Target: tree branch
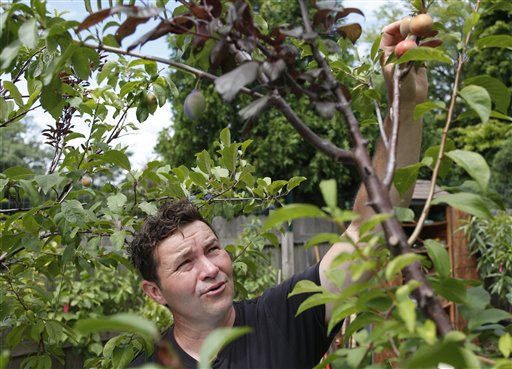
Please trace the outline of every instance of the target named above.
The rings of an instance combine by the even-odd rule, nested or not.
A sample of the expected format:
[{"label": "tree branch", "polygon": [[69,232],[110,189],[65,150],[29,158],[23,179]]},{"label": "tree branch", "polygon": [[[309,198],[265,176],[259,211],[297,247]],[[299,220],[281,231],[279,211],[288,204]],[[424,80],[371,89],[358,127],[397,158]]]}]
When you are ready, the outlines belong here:
[{"label": "tree branch", "polygon": [[[415,228],[408,240],[409,245],[413,245],[420,233],[426,220],[430,210],[433,197],[435,192],[436,182],[440,169],[442,160],[444,156],[446,144],[448,138],[448,134],[452,121],[457,95],[458,95],[459,81],[465,57],[465,52],[474,29],[471,29],[466,36],[462,49],[459,53],[457,66],[451,99],[446,121],[442,134],[437,160],[434,167],[429,192],[423,209],[419,219]],[[474,13],[478,11],[481,1],[478,0],[475,6]]]},{"label": "tree branch", "polygon": [[[200,78],[206,79],[214,82],[217,78],[217,76],[193,67],[171,60],[154,56],[151,56],[142,54],[104,45],[96,45],[87,43],[83,43],[82,46],[97,50],[101,50],[121,55],[125,55],[134,57],[146,60],[150,60],[155,61],[192,74]],[[261,97],[262,95],[247,88],[243,87],[240,91],[251,96],[256,97]]]},{"label": "tree branch", "polygon": [[[390,200],[388,192],[377,176],[371,162],[366,145],[366,141],[361,134],[358,123],[339,85],[335,79],[327,62],[314,43],[314,35],[309,21],[307,7],[304,0],[299,0],[303,20],[306,31],[306,41],[311,48],[314,57],[319,67],[323,69],[327,82],[333,86],[333,90],[338,100],[337,106],[344,116],[355,144],[354,153],[355,162],[369,197],[371,205],[376,213],[393,214],[394,210]],[[405,281],[416,280],[422,284],[413,292],[419,307],[435,322],[439,333],[443,336],[452,330],[451,322],[440,304],[422,271],[419,263],[413,263],[405,268],[403,272]],[[392,216],[382,223],[389,249],[393,256],[412,252],[403,229],[396,217]]]}]

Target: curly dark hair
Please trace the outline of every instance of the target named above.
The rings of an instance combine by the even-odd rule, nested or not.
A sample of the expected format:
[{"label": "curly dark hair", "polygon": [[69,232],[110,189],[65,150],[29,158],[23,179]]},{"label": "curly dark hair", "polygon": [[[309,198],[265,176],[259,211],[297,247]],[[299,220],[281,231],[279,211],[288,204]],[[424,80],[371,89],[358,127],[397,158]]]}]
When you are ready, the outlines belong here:
[{"label": "curly dark hair", "polygon": [[135,234],[134,238],[128,247],[128,253],[132,263],[144,279],[159,284],[159,278],[157,272],[158,263],[154,256],[154,251],[161,242],[178,231],[183,227],[197,220],[204,222],[215,232],[209,223],[202,216],[196,206],[186,199],[182,199],[165,203],[161,207],[156,215],[147,218],[140,229]]}]

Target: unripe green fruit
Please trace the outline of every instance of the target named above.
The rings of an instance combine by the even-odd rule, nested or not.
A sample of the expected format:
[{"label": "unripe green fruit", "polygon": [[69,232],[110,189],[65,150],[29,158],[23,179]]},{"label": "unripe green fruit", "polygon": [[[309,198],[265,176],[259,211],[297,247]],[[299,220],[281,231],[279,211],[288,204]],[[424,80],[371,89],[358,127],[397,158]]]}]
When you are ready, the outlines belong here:
[{"label": "unripe green fruit", "polygon": [[403,37],[406,38],[409,34],[411,32],[410,27],[410,23],[412,19],[412,17],[411,16],[407,16],[403,18],[400,24],[400,32]]},{"label": "unripe green fruit", "polygon": [[200,90],[194,89],[186,98],[184,104],[184,111],[187,116],[192,120],[194,120],[198,118],[202,115],[206,108],[206,102],[204,96]]},{"label": "unripe green fruit", "polygon": [[157,101],[157,100],[156,96],[152,93],[148,93],[146,96],[146,101],[149,107],[150,106],[155,105]]},{"label": "unripe green fruit", "polygon": [[84,175],[81,179],[81,184],[85,187],[90,187],[92,184],[92,178],[86,175]]},{"label": "unripe green fruit", "polygon": [[401,57],[406,51],[411,49],[417,47],[417,45],[415,41],[406,39],[398,43],[395,48],[395,53],[397,57]]},{"label": "unripe green fruit", "polygon": [[431,17],[427,14],[420,14],[412,18],[410,22],[410,31],[415,35],[420,37],[428,34],[433,28],[433,21]]}]

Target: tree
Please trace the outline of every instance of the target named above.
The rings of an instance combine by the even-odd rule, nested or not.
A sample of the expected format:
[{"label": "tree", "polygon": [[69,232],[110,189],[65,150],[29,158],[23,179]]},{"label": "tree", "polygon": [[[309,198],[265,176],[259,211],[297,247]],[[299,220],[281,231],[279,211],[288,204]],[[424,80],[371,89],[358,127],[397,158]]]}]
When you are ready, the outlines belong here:
[{"label": "tree", "polygon": [[[447,134],[459,110],[454,108],[459,96],[484,124],[488,121],[497,98],[480,85],[460,86],[461,69],[469,49],[473,48],[472,28],[478,23],[479,1],[472,9],[459,33],[460,41],[449,106],[430,100],[416,108],[417,117],[437,107],[448,117],[439,147],[431,149],[420,162],[397,170],[390,164],[382,181],[375,173],[370,158],[362,120],[381,100],[370,82],[382,53],[374,45],[366,63],[352,68],[337,55],[347,46],[344,41],[334,47],[330,35],[333,31],[355,43],[360,34],[360,26],[335,23],[358,9],[332,8],[321,2],[300,2],[300,27],[261,28],[245,0],[185,2],[171,14],[159,7],[122,5],[93,11],[88,1],[84,2],[90,13],[81,23],[50,15],[43,2],[33,0],[30,7],[22,3],[3,4],[0,64],[4,93],[0,98],[0,105],[7,108],[0,122],[2,128],[13,124],[39,103],[56,121],[47,133],[53,141],[54,159],[44,176],[25,168],[9,168],[0,175],[0,192],[16,185],[23,195],[30,195],[33,206],[2,210],[0,267],[3,295],[1,313],[8,331],[5,341],[8,348],[16,347],[24,337],[38,344],[41,352],[26,359],[26,366],[51,367],[52,361],[62,357],[62,342],[76,343],[106,329],[128,332],[113,338],[102,348],[95,344],[93,351],[104,354],[90,359],[86,366],[123,367],[141,350],[149,350],[155,342],[166,357],[165,342],[160,342],[156,324],[125,312],[106,317],[66,319],[61,292],[70,282],[65,270],[75,268],[77,276],[86,280],[105,267],[131,270],[122,248],[146,215],[154,214],[158,203],[167,199],[187,197],[194,200],[208,218],[220,207],[229,206],[233,212],[254,212],[278,204],[260,231],[272,243],[277,239],[270,230],[301,216],[328,218],[341,226],[356,215],[339,207],[335,181],[320,182],[324,208],[302,204],[282,205],[287,195],[305,179],[301,176],[276,181],[255,176],[255,167],[244,158],[252,142],[235,142],[228,129],[221,130],[213,152],[199,151],[192,166],[173,166],[151,161],[144,170],[133,170],[125,147],[116,141],[122,132],[137,126],[126,120],[126,111],[134,108],[141,123],[177,91],[175,83],[158,70],[157,61],[213,82],[216,91],[229,103],[241,92],[253,98],[238,111],[244,120],[254,119],[258,126],[266,123],[255,119],[266,108],[277,109],[300,134],[302,140],[334,161],[355,166],[369,195],[369,202],[377,215],[361,225],[358,252],[339,258],[357,260],[351,275],[371,273],[371,279],[337,295],[301,283],[293,293],[316,292],[307,304],[335,303],[331,327],[353,312],[359,316],[348,328],[347,336],[355,335],[360,347],[338,350],[326,361],[340,359],[349,367],[369,366],[371,350],[395,349],[400,367],[437,367],[440,361],[459,367],[506,367],[512,348],[510,333],[499,323],[511,317],[509,313],[488,307],[485,289],[466,287],[472,283],[451,278],[447,251],[436,240],[424,240],[436,273],[427,277],[410,245],[414,242],[433,202],[430,196],[413,234],[408,240],[390,202],[389,189],[393,184],[402,194],[411,187],[420,168],[430,168],[434,185],[441,167],[449,161],[467,171],[469,180],[435,201],[448,203],[482,219],[490,218],[497,199],[489,189],[490,171],[483,157],[476,153],[448,148]],[[138,45],[162,36],[178,37],[195,60],[184,63],[177,59],[152,57],[132,52]],[[452,62],[444,51],[419,47],[389,61],[396,66],[391,76],[396,87],[415,62]],[[343,121],[350,136],[350,150],[331,141],[331,132],[305,123],[313,112],[330,123],[334,117]],[[463,305],[469,313],[466,332],[455,332],[435,295]],[[118,45],[141,24],[157,18],[158,24],[125,50]],[[121,169],[123,177],[88,187],[80,182],[81,177],[113,172],[113,168]],[[505,48],[511,45],[511,37],[476,39],[479,48]],[[499,348],[500,352],[488,352],[479,360],[472,340],[486,338]],[[79,113],[91,127],[88,136],[73,132],[72,119]],[[292,92],[308,102],[309,111],[290,104],[287,98]],[[207,366],[220,345],[206,345],[202,365]],[[213,75],[199,68],[213,61],[227,67]],[[320,234],[314,242],[337,242],[339,234]],[[226,343],[244,331],[221,332],[220,343]],[[397,288],[384,286],[401,272],[405,282]],[[397,134],[386,134],[390,163]],[[488,335],[481,334],[489,323],[498,328]],[[415,10],[425,12],[424,3],[414,0]],[[399,101],[400,88],[393,89],[394,102]],[[81,144],[72,147],[68,142],[81,138]],[[372,334],[361,328],[373,324]],[[119,55],[118,59],[106,59],[107,54]],[[344,277],[333,274],[335,284]],[[398,114],[393,114],[392,122],[396,127]],[[378,225],[384,232],[374,232]]]},{"label": "tree", "polygon": [[[337,178],[338,192],[344,196],[340,200],[341,205],[350,202],[359,186],[359,182],[356,171],[349,167],[341,167],[331,161],[312,147],[303,145],[299,135],[293,128],[289,126],[284,118],[272,111],[262,111],[259,121],[269,122],[264,125],[242,120],[238,114],[239,107],[249,104],[248,96],[237,96],[231,104],[225,104],[221,97],[214,91],[214,86],[199,81],[187,74],[179,71],[173,71],[170,77],[176,84],[179,91],[190,91],[198,85],[205,95],[207,102],[207,112],[197,119],[192,120],[183,113],[183,105],[186,93],[172,100],[173,123],[160,134],[156,150],[164,160],[173,165],[193,163],[194,154],[206,148],[210,152],[214,151],[213,143],[217,134],[226,126],[230,128],[232,136],[239,140],[251,137],[255,149],[248,152],[248,158],[255,166],[257,176],[268,176],[275,179],[284,178],[288,175],[300,175],[307,178],[304,184],[295,190],[293,200],[322,204],[322,199],[317,189],[321,179]],[[294,19],[300,18],[300,8],[296,2],[284,2],[262,1],[252,4],[256,10],[255,19],[268,27],[269,24],[292,24]],[[350,140],[344,127],[332,119],[327,122],[311,112],[312,106],[304,99],[295,98],[291,93],[286,99],[296,111],[309,114],[307,120],[309,124],[322,132],[333,141],[344,142],[341,146],[348,149]],[[169,42],[174,54],[188,57],[187,62],[192,63],[196,61],[202,66],[201,56],[204,50],[195,55],[189,52],[185,52],[186,48],[183,43],[171,38]],[[365,133],[372,137],[369,141],[373,143],[377,133],[376,125],[371,125],[369,118]],[[351,44],[345,44],[346,52],[341,55],[347,64],[353,60]],[[288,145],[280,145],[280,137],[288,137]],[[204,48],[208,51],[211,45]],[[375,118],[372,123],[377,123]]]}]

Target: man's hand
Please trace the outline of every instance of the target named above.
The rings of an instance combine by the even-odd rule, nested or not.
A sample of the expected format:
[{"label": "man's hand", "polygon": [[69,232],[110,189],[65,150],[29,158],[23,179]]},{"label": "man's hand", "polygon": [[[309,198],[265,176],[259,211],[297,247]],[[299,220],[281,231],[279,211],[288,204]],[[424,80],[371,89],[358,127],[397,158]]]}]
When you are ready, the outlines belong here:
[{"label": "man's hand", "polygon": [[[383,52],[381,63],[385,80],[386,81],[389,104],[391,104],[393,97],[393,82],[394,64],[385,64],[390,55],[394,52],[396,45],[405,39],[400,32],[400,25],[401,21],[397,21],[383,28],[380,48]],[[401,82],[400,94],[402,103],[407,104],[408,102],[414,105],[425,101],[427,96],[428,88],[427,78],[425,69],[423,66],[417,69],[413,68]],[[443,42],[437,39],[431,39],[421,43],[420,46],[435,47],[439,46]],[[438,31],[434,31],[427,36],[432,37],[436,35]]]}]

